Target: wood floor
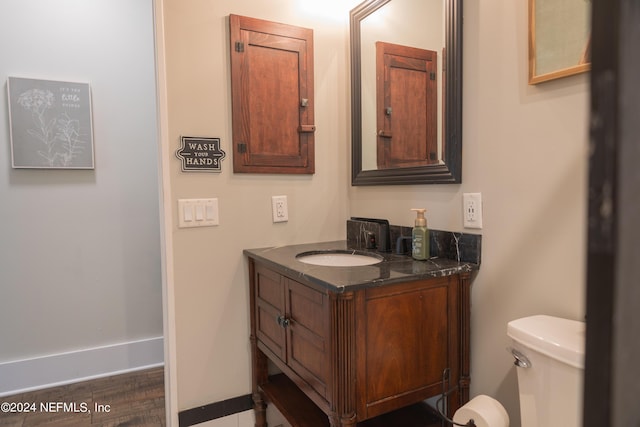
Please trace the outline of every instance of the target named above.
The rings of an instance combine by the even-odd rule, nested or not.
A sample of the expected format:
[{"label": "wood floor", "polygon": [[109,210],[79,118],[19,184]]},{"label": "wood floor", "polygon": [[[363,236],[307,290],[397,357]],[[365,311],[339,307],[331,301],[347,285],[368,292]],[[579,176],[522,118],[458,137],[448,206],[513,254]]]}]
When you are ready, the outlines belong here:
[{"label": "wood floor", "polygon": [[[0,427],[80,427],[89,426],[118,427],[165,426],[164,371],[161,367],[152,369],[114,376],[6,397],[0,397],[2,408],[0,415]],[[20,412],[7,412],[12,409]]]}]

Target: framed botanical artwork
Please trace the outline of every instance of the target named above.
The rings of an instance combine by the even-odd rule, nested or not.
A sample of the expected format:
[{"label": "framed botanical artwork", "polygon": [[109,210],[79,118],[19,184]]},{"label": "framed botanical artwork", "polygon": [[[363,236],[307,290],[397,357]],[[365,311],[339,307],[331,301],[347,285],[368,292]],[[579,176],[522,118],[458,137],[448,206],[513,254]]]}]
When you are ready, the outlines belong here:
[{"label": "framed botanical artwork", "polygon": [[536,84],[589,71],[591,67],[591,25],[590,21],[591,5],[590,0],[529,0],[529,84]]},{"label": "framed botanical artwork", "polygon": [[59,169],[94,169],[94,158],[90,85],[87,83],[67,82],[14,77],[9,77],[7,82],[12,162],[12,168]]}]

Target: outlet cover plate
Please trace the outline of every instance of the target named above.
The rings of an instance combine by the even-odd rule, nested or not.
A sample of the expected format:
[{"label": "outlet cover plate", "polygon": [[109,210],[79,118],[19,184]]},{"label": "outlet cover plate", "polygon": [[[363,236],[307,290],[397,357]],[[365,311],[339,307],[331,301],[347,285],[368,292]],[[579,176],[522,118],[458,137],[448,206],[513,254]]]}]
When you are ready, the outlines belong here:
[{"label": "outlet cover plate", "polygon": [[274,223],[283,222],[288,222],[288,207],[287,198],[286,194],[281,196],[272,196],[272,218]]},{"label": "outlet cover plate", "polygon": [[483,225],[482,222],[482,198],[481,193],[463,193],[463,224],[465,228],[481,229]]}]

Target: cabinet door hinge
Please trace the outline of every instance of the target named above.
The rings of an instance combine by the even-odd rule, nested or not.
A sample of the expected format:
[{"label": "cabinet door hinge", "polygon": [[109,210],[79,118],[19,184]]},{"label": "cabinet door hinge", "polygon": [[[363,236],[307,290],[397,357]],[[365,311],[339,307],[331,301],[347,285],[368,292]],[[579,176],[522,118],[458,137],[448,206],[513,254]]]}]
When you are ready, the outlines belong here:
[{"label": "cabinet door hinge", "polygon": [[239,42],[235,42],[235,50],[240,53],[244,52],[244,42],[238,41]]},{"label": "cabinet door hinge", "polygon": [[247,147],[246,143],[237,143],[238,153],[246,153],[247,149]]},{"label": "cabinet door hinge", "polygon": [[432,72],[430,74],[430,80],[436,80],[436,73]]}]

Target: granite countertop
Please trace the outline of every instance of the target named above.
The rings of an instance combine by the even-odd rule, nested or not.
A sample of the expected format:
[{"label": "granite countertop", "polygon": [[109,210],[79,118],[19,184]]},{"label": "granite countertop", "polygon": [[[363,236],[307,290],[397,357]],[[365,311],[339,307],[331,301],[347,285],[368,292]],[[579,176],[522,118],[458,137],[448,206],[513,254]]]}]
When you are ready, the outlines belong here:
[{"label": "granite countertop", "polygon": [[356,250],[349,247],[346,241],[325,242],[243,250],[245,255],[258,261],[262,262],[289,277],[305,282],[316,284],[335,292],[344,292],[367,287],[373,287],[402,282],[439,277],[477,270],[480,265],[469,262],[461,262],[451,259],[436,257],[423,261],[417,261],[406,255],[398,255],[391,253],[383,253],[373,250],[356,249],[359,251],[370,252],[383,257],[383,261],[377,264],[367,266],[347,267],[319,266],[304,263],[296,259],[296,255],[304,252],[315,251],[340,250]]}]

